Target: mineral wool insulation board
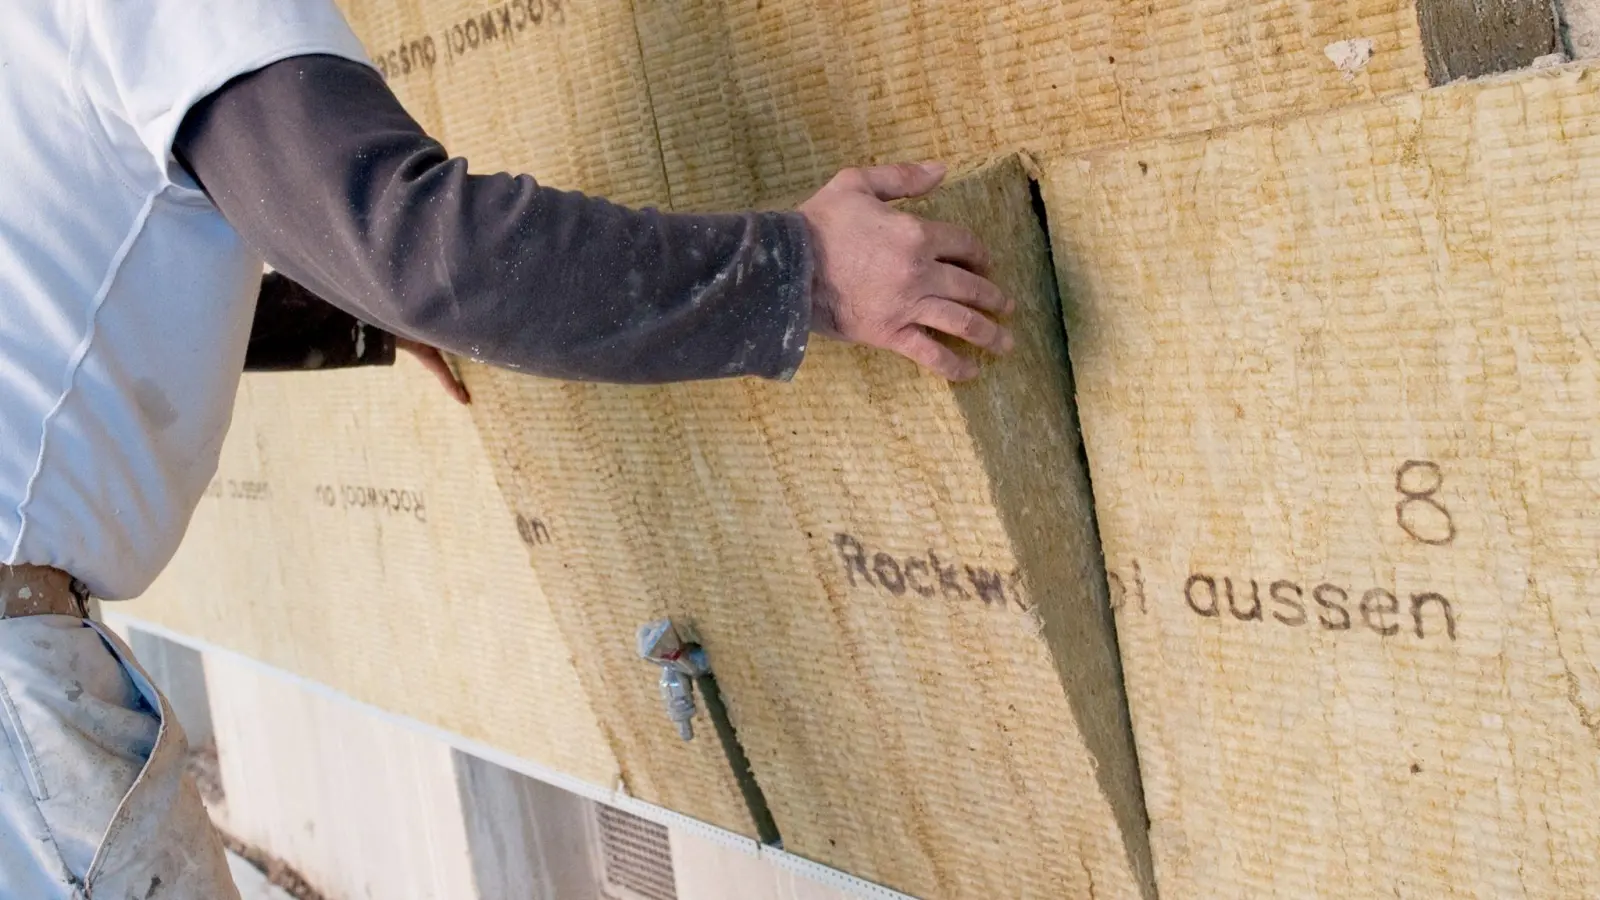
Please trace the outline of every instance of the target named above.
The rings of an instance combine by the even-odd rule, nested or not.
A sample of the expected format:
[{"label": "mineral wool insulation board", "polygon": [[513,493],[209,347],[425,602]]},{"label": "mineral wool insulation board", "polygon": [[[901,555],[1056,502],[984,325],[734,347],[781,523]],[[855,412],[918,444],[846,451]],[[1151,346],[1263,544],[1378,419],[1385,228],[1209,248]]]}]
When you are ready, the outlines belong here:
[{"label": "mineral wool insulation board", "polygon": [[1570,67],[1431,91],[1307,119],[1055,160],[1047,168],[1046,191],[1100,524],[1110,571],[1162,897],[1600,897],[1600,437],[1600,364],[1594,345],[1600,330],[1600,70]]},{"label": "mineral wool insulation board", "polygon": [[481,428],[500,456],[502,485],[523,517],[542,523],[531,553],[586,683],[636,792],[703,819],[728,815],[672,777],[684,749],[662,716],[652,670],[633,657],[632,636],[640,622],[665,614],[694,625],[708,651],[740,736],[788,850],[894,888],[924,897],[1150,897],[1145,829],[1077,434],[1052,274],[1025,173],[1012,161],[959,180],[917,209],[972,228],[994,248],[993,276],[1018,303],[1019,351],[975,384],[956,388],[889,354],[818,341],[792,385],[740,382],[643,389],[555,383],[471,369]]},{"label": "mineral wool insulation board", "polygon": [[505,171],[534,173],[542,183],[600,194],[621,203],[660,203],[665,192],[658,147],[630,3],[611,0],[340,0],[341,6],[378,67],[407,109],[454,153],[467,156],[475,173]]},{"label": "mineral wool insulation board", "polygon": [[[678,209],[754,203],[812,189],[840,166],[931,157],[965,165],[1000,151],[1079,150],[1131,140],[1199,131],[1230,123],[1346,104],[1428,85],[1414,3],[1395,0],[1178,0],[1139,2],[1003,0],[984,3],[932,3],[889,0],[685,0],[635,3],[640,47],[652,95],[671,201]],[[1347,41],[1371,50],[1340,68],[1327,51]]]},{"label": "mineral wool insulation board", "polygon": [[175,559],[148,594],[117,611],[194,636],[316,681],[364,702],[451,731],[608,789],[620,770],[577,676],[538,579],[528,564],[516,523],[504,504],[470,415],[440,390],[430,374],[405,361],[394,370],[246,376],[217,474]]}]

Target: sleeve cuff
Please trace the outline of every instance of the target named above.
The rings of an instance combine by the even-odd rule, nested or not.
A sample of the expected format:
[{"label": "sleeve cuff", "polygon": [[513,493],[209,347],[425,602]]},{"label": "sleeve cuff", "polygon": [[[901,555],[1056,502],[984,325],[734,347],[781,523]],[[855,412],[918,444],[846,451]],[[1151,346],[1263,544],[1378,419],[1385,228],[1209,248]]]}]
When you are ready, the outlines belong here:
[{"label": "sleeve cuff", "polygon": [[777,381],[790,381],[804,360],[809,344],[812,310],[812,285],[814,274],[814,260],[807,223],[799,213],[774,214],[769,231],[771,246],[763,248],[780,261],[772,320],[777,331],[772,352],[763,370],[751,374]]}]

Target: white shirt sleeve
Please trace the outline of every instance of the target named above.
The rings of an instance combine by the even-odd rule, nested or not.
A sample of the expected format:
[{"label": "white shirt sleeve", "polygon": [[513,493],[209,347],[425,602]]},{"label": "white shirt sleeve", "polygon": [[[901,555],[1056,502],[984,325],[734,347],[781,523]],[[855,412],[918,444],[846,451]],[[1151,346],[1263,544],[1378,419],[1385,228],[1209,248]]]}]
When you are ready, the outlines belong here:
[{"label": "white shirt sleeve", "polygon": [[[79,76],[107,131],[126,131],[168,179],[176,168],[171,148],[182,120],[192,106],[235,77],[294,56],[326,53],[370,65],[367,55],[333,0],[83,0],[85,13],[78,53]],[[109,134],[117,152],[137,152],[128,142]]]}]

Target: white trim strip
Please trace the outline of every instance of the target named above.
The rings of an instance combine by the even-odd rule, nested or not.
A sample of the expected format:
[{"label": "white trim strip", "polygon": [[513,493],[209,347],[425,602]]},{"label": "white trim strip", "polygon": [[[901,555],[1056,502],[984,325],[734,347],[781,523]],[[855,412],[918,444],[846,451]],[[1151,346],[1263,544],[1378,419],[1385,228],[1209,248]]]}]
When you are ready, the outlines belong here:
[{"label": "white trim strip", "polygon": [[323,697],[360,710],[379,719],[439,741],[459,751],[548,784],[670,828],[681,829],[718,844],[769,861],[778,866],[850,896],[870,900],[918,900],[913,897],[778,849],[763,846],[753,839],[627,795],[619,787],[611,790],[417,720],[368,704],[328,686],[213,643],[101,606],[104,621],[118,629],[137,629],[209,655],[220,656]]},{"label": "white trim strip", "polygon": [[865,898],[872,900],[916,900],[916,898],[822,865],[802,857],[769,847],[761,847],[761,857],[776,865],[852,897]]}]

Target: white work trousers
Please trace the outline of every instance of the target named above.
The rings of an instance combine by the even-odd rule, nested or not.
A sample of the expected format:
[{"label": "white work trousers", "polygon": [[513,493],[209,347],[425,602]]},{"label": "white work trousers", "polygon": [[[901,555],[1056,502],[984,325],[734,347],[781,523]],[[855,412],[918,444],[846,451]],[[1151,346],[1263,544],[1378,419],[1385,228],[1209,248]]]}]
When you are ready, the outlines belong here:
[{"label": "white work trousers", "polygon": [[229,875],[223,848],[184,765],[187,743],[170,707],[118,637],[97,623],[68,616],[36,616],[0,620],[0,900],[237,900],[238,894]]}]

